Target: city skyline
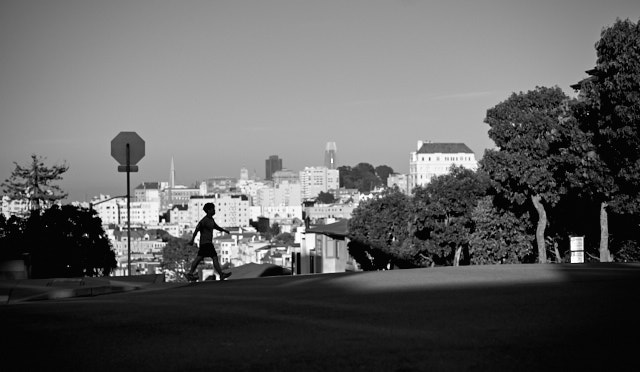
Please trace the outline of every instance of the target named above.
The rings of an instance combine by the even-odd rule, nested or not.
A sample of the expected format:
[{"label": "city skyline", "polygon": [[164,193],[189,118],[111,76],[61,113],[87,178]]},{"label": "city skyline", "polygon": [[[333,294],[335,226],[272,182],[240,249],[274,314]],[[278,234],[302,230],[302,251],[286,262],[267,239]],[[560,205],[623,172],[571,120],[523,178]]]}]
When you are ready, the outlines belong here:
[{"label": "city skyline", "polygon": [[570,95],[575,95],[570,85],[581,80],[596,63],[595,46],[601,31],[619,18],[640,19],[640,2],[627,0],[605,2],[570,0],[533,2],[497,0],[474,2],[396,0],[312,1],[275,0],[219,1],[214,2],[147,0],[122,2],[32,1],[0,1],[0,124],[0,183],[9,177],[16,163],[26,165],[32,153],[45,157],[47,166],[67,162],[70,168],[58,185],[69,194],[69,201],[89,199],[98,194],[123,195],[126,191],[125,173],[117,173],[117,163],[110,155],[110,141],[121,131],[135,131],[145,140],[146,154],[131,177],[131,188],[145,181],[170,181],[169,163],[174,162],[175,183],[184,185],[215,176],[239,177],[242,167],[262,177],[265,159],[276,153],[283,161],[283,168],[295,170],[324,164],[325,143],[335,141],[339,147],[338,166],[359,164],[386,165],[401,173],[409,173],[409,156],[418,140],[466,143],[480,160],[485,149],[493,147],[484,119],[487,111],[513,93],[556,84]]}]

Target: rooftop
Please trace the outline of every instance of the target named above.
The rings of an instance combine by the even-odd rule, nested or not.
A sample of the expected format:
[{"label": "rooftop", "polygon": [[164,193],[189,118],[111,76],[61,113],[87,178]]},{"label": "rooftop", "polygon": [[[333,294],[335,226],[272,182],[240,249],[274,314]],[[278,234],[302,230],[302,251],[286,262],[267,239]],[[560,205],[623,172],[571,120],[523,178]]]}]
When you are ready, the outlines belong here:
[{"label": "rooftop", "polygon": [[137,186],[136,189],[154,189],[156,190],[160,188],[160,186],[158,182],[143,182],[143,183]]},{"label": "rooftop", "polygon": [[463,143],[424,143],[416,153],[451,153],[449,154],[466,153],[473,154],[473,152],[468,146]]},{"label": "rooftop", "polygon": [[345,238],[348,234],[348,225],[349,221],[347,219],[343,219],[331,224],[321,225],[317,225],[313,226],[306,230],[306,233],[313,233],[326,235],[332,237]]}]

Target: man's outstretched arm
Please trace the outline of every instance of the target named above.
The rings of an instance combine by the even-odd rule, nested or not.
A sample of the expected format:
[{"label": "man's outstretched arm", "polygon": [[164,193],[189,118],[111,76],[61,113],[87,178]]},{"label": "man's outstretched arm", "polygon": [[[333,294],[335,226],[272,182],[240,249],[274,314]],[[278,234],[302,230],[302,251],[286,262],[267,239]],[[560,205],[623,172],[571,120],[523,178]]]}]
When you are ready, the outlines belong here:
[{"label": "man's outstretched arm", "polygon": [[198,233],[200,229],[201,225],[202,224],[198,223],[195,229],[189,242],[188,243],[189,245],[193,245],[195,240],[195,238]]},{"label": "man's outstretched arm", "polygon": [[216,223],[214,228],[219,231],[222,232],[226,232],[224,233],[230,234],[230,231],[226,229],[221,227]]}]

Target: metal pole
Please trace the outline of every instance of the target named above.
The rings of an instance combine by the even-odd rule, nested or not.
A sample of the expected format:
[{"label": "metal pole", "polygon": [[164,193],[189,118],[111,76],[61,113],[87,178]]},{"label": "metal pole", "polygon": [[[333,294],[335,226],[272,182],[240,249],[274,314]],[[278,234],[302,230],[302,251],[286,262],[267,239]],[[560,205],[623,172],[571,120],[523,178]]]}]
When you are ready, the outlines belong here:
[{"label": "metal pole", "polygon": [[126,145],[126,164],[127,170],[126,168],[127,188],[127,243],[128,247],[127,252],[128,252],[127,267],[127,275],[131,276],[131,249],[130,218],[130,145],[128,142]]}]

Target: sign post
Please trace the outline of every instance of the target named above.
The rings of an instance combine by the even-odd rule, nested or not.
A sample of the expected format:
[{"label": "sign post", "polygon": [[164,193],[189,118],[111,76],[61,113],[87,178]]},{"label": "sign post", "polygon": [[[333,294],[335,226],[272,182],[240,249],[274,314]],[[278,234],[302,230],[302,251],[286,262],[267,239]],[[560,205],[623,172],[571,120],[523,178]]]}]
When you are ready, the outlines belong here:
[{"label": "sign post", "polygon": [[131,250],[130,217],[130,172],[138,172],[138,167],[136,164],[145,156],[145,141],[135,132],[120,132],[111,142],[111,154],[113,158],[119,162],[118,172],[126,172],[127,202],[127,274],[131,276]]}]

